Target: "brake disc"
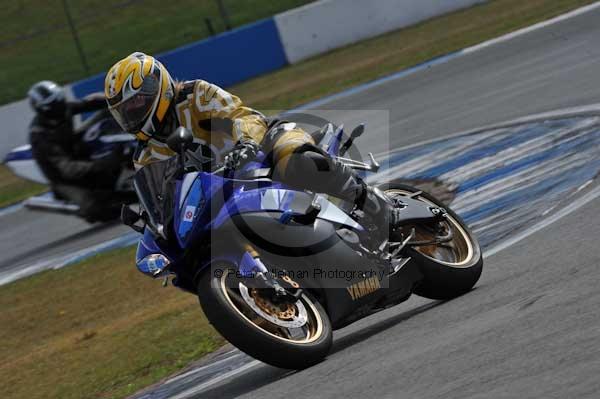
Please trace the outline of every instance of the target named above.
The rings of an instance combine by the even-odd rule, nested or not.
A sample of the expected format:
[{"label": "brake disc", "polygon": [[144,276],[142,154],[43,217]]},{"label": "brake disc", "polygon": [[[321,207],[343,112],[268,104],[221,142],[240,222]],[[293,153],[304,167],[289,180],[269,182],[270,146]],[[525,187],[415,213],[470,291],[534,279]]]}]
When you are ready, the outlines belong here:
[{"label": "brake disc", "polygon": [[239,283],[239,288],[242,298],[251,309],[261,317],[274,324],[286,328],[299,328],[305,325],[308,319],[306,309],[302,302],[299,300],[292,304],[286,304],[286,307],[282,309],[276,305],[265,299],[257,296],[256,298],[252,295],[244,284]]}]

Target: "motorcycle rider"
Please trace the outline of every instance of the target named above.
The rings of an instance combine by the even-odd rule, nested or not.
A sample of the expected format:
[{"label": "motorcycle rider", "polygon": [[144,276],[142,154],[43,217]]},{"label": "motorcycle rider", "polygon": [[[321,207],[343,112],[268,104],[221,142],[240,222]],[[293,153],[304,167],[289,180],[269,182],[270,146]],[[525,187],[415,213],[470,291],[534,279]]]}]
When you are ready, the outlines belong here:
[{"label": "motorcycle rider", "polygon": [[119,172],[121,158],[117,151],[109,156],[98,160],[90,160],[86,150],[82,145],[81,134],[89,124],[84,124],[78,131],[74,130],[72,117],[77,114],[108,109],[103,93],[96,93],[82,100],[67,101],[64,88],[52,81],[41,81],[32,85],[27,94],[31,107],[36,113],[29,127],[29,135],[33,155],[45,176],[50,181],[51,189],[58,198],[79,204],[79,214],[90,222],[113,219],[118,216],[118,205],[110,205],[111,192]]},{"label": "motorcycle rider", "polygon": [[223,161],[228,168],[236,168],[243,162],[252,158],[261,149],[271,157],[274,170],[273,177],[292,187],[329,194],[355,203],[357,208],[370,216],[379,226],[388,224],[392,228],[397,225],[399,211],[381,191],[366,184],[354,171],[335,160],[315,145],[313,138],[294,123],[282,121],[270,122],[259,112],[243,105],[242,101],[236,96],[211,83],[201,80],[178,82],[174,81],[165,67],[153,57],[140,52],[136,52],[117,62],[108,72],[105,81],[105,96],[111,113],[124,130],[135,135],[140,143],[133,159],[137,168],[154,161],[166,159],[176,154],[166,144],[167,137],[179,126],[184,126],[193,133],[194,141],[210,147],[217,162]]}]

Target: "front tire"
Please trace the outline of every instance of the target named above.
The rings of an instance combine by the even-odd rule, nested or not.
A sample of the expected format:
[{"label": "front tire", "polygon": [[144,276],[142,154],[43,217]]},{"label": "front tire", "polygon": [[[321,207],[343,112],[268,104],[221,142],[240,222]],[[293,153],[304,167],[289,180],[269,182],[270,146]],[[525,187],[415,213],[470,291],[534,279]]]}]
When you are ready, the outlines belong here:
[{"label": "front tire", "polygon": [[[198,285],[198,294],[201,306],[208,319],[221,335],[240,350],[255,358],[273,366],[289,369],[301,369],[309,367],[323,360],[328,354],[332,344],[332,327],[324,308],[305,291],[299,301],[292,305],[277,305],[289,307],[280,311],[261,296],[259,290],[248,289],[236,279],[234,270],[228,265],[215,265],[212,269],[224,271],[216,274],[207,269],[200,278]],[[277,323],[290,326],[294,321],[294,311],[298,315],[301,311],[306,317],[306,323],[301,327],[283,327]],[[276,319],[277,317],[288,317],[288,321]],[[273,315],[268,314],[269,311],[273,311]]]},{"label": "front tire", "polygon": [[[483,264],[482,252],[475,236],[457,214],[439,200],[425,191],[413,197],[413,198],[437,207],[444,208],[447,213],[447,229],[453,229],[453,240],[445,245],[409,246],[406,250],[407,254],[417,261],[424,276],[423,281],[414,290],[415,294],[431,299],[442,300],[451,299],[464,294],[471,290],[481,276]],[[378,187],[389,196],[409,196],[421,191],[417,188],[396,182],[389,182]],[[427,231],[415,225],[418,236],[421,240],[426,239]]]}]

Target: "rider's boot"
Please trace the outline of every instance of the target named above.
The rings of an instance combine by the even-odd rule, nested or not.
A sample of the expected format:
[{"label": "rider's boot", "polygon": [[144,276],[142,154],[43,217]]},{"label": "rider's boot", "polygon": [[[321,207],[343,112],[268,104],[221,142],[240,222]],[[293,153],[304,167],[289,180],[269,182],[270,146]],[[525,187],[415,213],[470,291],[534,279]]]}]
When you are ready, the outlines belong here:
[{"label": "rider's boot", "polygon": [[356,201],[356,209],[363,212],[368,215],[376,226],[389,226],[390,232],[399,227],[400,215],[401,210],[397,207],[389,197],[378,188],[373,186],[366,185],[363,180],[364,190],[363,188],[364,196]]}]

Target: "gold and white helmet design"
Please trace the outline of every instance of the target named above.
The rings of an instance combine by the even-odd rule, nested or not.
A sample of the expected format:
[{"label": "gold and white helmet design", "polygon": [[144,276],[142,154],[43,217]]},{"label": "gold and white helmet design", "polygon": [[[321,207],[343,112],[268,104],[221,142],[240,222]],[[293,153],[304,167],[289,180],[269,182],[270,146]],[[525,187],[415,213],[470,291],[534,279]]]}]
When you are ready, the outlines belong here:
[{"label": "gold and white helmet design", "polygon": [[166,68],[153,57],[140,52],[135,52],[115,64],[108,72],[105,79],[105,94],[111,113],[124,131],[134,134],[141,140],[147,140],[155,135],[160,128],[166,117],[167,112],[174,98],[174,83]]}]

